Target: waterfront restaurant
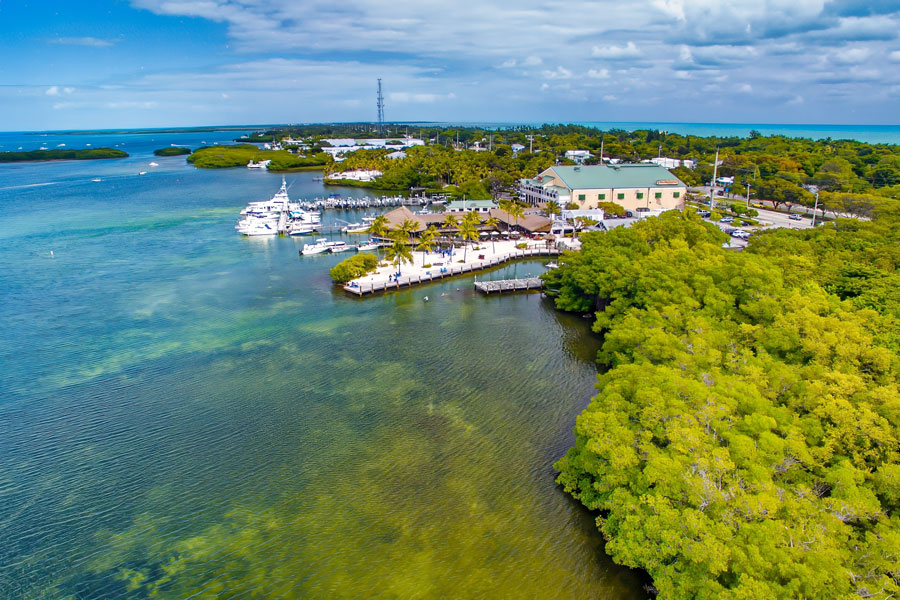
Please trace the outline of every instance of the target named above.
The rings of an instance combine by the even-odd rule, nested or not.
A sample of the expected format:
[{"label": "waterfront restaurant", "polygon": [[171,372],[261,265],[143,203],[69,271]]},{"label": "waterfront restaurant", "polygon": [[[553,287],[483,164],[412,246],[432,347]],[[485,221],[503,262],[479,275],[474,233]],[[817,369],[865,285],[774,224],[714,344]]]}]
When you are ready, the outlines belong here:
[{"label": "waterfront restaurant", "polygon": [[619,165],[573,166],[552,166],[534,178],[520,180],[518,188],[520,200],[533,206],[553,200],[563,207],[573,203],[580,209],[591,209],[603,202],[613,202],[629,210],[667,210],[683,208],[686,185],[665,169],[655,164],[623,164]]},{"label": "waterfront restaurant", "polygon": [[[551,219],[538,214],[524,214],[517,219],[501,209],[493,208],[486,212],[479,212],[479,218],[482,223],[490,217],[496,218],[500,223],[501,231],[511,230],[526,234],[536,234],[549,232],[552,224]],[[432,224],[443,233],[455,233],[459,228],[447,228],[443,224],[449,213],[435,213],[424,215],[418,215],[404,205],[385,214],[388,228],[397,229],[406,219],[417,224],[414,234],[420,233]],[[458,221],[463,217],[455,215]]]}]

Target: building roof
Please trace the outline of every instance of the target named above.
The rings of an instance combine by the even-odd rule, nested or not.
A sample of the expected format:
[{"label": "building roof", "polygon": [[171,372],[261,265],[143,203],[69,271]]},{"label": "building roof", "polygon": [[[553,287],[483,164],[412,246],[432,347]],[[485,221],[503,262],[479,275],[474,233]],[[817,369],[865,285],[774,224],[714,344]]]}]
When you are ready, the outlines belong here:
[{"label": "building roof", "polygon": [[[406,219],[417,223],[416,233],[422,231],[433,224],[439,229],[446,230],[442,225],[449,213],[435,213],[427,215],[417,215],[404,205],[385,214],[388,228],[395,229]],[[513,226],[517,225],[524,230],[531,232],[549,231],[551,220],[546,217],[535,214],[525,214],[519,218],[518,222],[506,212],[496,208],[490,210],[488,214],[480,213],[474,213],[479,216],[479,220],[483,222],[490,216],[505,224]]]},{"label": "building roof", "polygon": [[[667,170],[654,164],[628,164],[613,166],[600,165],[590,166],[555,166],[548,169],[563,181],[569,189],[643,188],[665,186],[682,186],[686,185]],[[664,184],[660,182],[673,182]]]}]

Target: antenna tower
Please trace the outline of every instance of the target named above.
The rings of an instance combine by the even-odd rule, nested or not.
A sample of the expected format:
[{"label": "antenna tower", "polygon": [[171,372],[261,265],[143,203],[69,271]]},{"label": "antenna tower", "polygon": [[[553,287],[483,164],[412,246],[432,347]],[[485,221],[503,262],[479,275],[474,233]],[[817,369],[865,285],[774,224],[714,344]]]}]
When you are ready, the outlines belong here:
[{"label": "antenna tower", "polygon": [[378,118],[378,131],[379,135],[383,135],[384,117],[384,101],[382,91],[382,81],[380,77],[377,81],[378,81],[377,106]]}]

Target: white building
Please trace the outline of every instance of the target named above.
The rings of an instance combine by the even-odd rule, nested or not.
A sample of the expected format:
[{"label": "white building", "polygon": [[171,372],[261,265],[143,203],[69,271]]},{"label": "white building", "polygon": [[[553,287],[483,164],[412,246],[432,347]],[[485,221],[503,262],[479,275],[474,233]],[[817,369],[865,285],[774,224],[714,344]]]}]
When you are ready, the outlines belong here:
[{"label": "white building", "polygon": [[348,180],[364,182],[374,181],[375,179],[383,174],[380,170],[353,170],[351,171],[331,173],[328,177],[328,179],[339,180]]},{"label": "white building", "polygon": [[582,163],[586,160],[592,157],[592,155],[589,151],[585,150],[567,150],[565,153],[565,158],[573,161],[577,163]]}]

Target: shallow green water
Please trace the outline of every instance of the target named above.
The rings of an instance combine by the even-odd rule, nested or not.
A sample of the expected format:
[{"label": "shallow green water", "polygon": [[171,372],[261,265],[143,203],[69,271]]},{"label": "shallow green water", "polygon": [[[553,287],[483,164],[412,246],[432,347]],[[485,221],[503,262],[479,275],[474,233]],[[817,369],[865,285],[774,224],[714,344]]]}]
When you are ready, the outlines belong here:
[{"label": "shallow green water", "polygon": [[[299,257],[297,239],[243,239],[232,231],[236,212],[247,200],[266,198],[278,188],[277,177],[243,171],[197,172],[174,160],[144,179],[115,171],[98,184],[88,182],[98,166],[67,163],[0,172],[8,189],[0,190],[0,332],[0,598],[229,598],[262,597],[359,598],[629,598],[642,596],[639,576],[608,561],[590,515],[555,487],[551,465],[570,445],[573,421],[593,391],[595,342],[581,319],[558,314],[538,295],[481,297],[472,292],[471,277],[361,300],[334,290],[326,272],[341,256]],[[322,194],[306,173],[295,177],[292,197]],[[540,263],[519,263],[489,276],[538,273]]]}]

